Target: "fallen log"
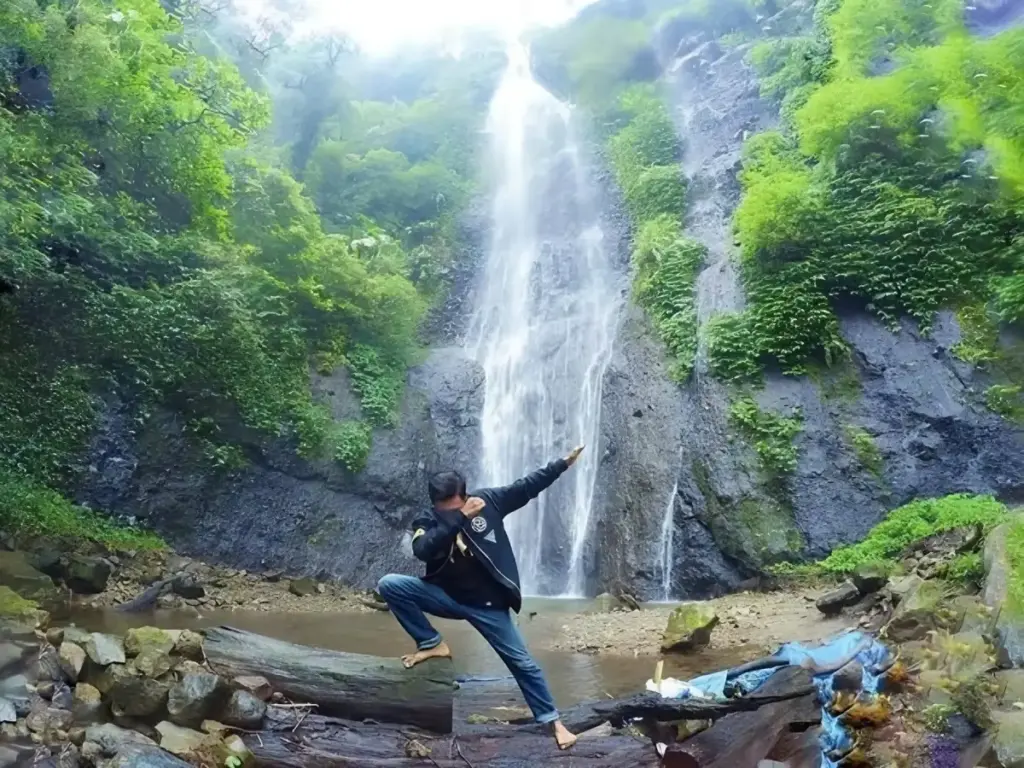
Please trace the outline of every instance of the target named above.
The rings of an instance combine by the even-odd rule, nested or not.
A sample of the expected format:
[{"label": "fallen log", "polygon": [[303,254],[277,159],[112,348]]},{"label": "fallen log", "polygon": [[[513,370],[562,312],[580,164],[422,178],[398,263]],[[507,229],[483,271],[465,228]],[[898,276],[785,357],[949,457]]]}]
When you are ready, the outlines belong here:
[{"label": "fallen log", "polygon": [[[759,689],[748,696],[720,701],[695,699],[667,699],[654,692],[643,693],[619,699],[585,702],[562,713],[562,720],[571,731],[578,732],[588,730],[606,722],[618,727],[635,718],[659,721],[720,719],[735,713],[761,709],[776,702],[785,702],[813,694],[815,690],[809,672],[798,667],[784,667],[777,672]],[[519,724],[525,721],[515,720]]]},{"label": "fallen log", "polygon": [[[683,742],[669,746],[664,761],[665,768],[736,768],[740,766],[755,766],[768,755],[784,733],[790,730],[805,730],[820,722],[820,708],[815,693],[808,693],[798,697],[767,704],[752,712],[736,712],[720,719],[708,729]],[[799,667],[786,667],[773,674],[757,692],[764,697],[790,692],[799,686],[799,680],[810,684],[810,672]]]},{"label": "fallen log", "polygon": [[277,730],[243,735],[244,740],[254,757],[256,768],[422,768],[429,765],[438,768],[533,768],[538,765],[589,768],[657,768],[660,762],[653,743],[630,736],[599,731],[583,735],[570,751],[559,751],[551,735],[530,729],[493,725],[478,731],[443,736],[391,724],[359,723],[311,715],[297,723],[294,732],[287,726],[287,720],[276,726]]},{"label": "fallen log", "polygon": [[454,685],[452,662],[446,659],[431,660],[406,670],[400,661],[365,655],[338,652],[290,643],[229,627],[218,627],[205,631],[204,651],[212,669],[225,678],[256,674],[265,677],[276,690],[294,701],[315,703],[319,714],[356,720],[369,719],[383,722],[408,724],[444,734],[451,732]]},{"label": "fallen log", "polygon": [[175,577],[166,579],[160,580],[154,583],[130,601],[117,605],[114,610],[119,612],[136,613],[154,609],[158,598],[165,593],[170,591]]}]

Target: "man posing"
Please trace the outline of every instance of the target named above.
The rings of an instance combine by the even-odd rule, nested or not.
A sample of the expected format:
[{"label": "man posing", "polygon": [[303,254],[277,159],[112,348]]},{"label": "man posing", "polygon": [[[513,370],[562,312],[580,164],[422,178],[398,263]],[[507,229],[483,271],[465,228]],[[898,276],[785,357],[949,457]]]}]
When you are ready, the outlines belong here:
[{"label": "man posing", "polygon": [[413,553],[427,565],[423,579],[389,573],[379,581],[378,590],[403,628],[417,643],[417,651],[402,658],[406,668],[433,657],[450,657],[452,652],[424,614],[468,621],[480,632],[510,670],[537,722],[551,725],[559,748],[570,748],[577,738],[562,725],[543,673],[529,653],[509,611],[521,609],[519,577],[515,559],[503,522],[504,517],[528,504],[576,462],[583,446],[574,449],[565,459],[559,459],[508,486],[476,491],[469,496],[463,476],[455,471],[438,473],[430,479],[428,489],[433,508],[413,520]]}]

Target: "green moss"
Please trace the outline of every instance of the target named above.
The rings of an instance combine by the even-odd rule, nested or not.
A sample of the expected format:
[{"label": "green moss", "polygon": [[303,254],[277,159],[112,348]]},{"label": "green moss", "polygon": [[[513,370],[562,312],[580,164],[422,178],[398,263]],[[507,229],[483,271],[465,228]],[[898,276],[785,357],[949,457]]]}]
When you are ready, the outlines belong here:
[{"label": "green moss", "polygon": [[808,365],[808,375],[818,386],[822,396],[826,401],[841,403],[855,403],[862,393],[862,385],[855,368],[850,360],[845,359],[831,366],[816,364]]},{"label": "green moss", "polygon": [[981,585],[985,575],[983,559],[980,553],[973,552],[959,555],[952,560],[944,570],[943,577],[948,581],[959,583],[965,585]]},{"label": "green moss", "polygon": [[984,393],[985,404],[993,412],[1000,415],[1009,420],[1024,424],[1024,398],[1022,394],[1024,387],[1017,385],[991,385]]},{"label": "green moss", "polygon": [[[938,498],[917,500],[890,512],[883,521],[874,527],[862,542],[835,550],[815,567],[830,573],[849,573],[859,565],[867,563],[887,564],[908,546],[933,534],[960,527],[980,525],[989,530],[1005,520],[1008,514],[1005,506],[991,497],[961,494]],[[1020,542],[1024,545],[1024,531]]]},{"label": "green moss", "polygon": [[734,402],[730,408],[730,421],[751,443],[758,457],[761,467],[769,478],[776,479],[787,476],[796,469],[799,455],[793,440],[803,427],[798,413],[795,417],[784,417],[761,409],[751,397],[745,397]]},{"label": "green moss", "polygon": [[1024,615],[1024,518],[1018,515],[1012,521],[1007,532],[1006,541],[1006,551],[1010,576],[1008,588],[1007,608],[1016,615]]},{"label": "green moss", "polygon": [[880,475],[883,468],[883,457],[872,436],[862,428],[853,424],[846,424],[843,428],[843,433],[848,445],[864,468],[876,475]]},{"label": "green moss", "polygon": [[23,598],[8,587],[0,585],[0,618],[15,620],[33,620],[38,616],[39,605],[33,601]]},{"label": "green moss", "polygon": [[109,519],[93,511],[73,504],[56,492],[10,473],[0,472],[0,525],[19,539],[55,538],[76,546],[88,542],[97,542],[113,549],[126,550],[162,549],[165,545],[157,536],[139,529],[117,525]]}]

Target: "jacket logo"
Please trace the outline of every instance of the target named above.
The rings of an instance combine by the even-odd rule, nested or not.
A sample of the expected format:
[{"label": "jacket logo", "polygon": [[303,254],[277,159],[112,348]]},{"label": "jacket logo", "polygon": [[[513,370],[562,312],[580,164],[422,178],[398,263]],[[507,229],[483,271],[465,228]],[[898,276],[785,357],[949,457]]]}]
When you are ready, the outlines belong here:
[{"label": "jacket logo", "polygon": [[481,516],[477,516],[472,519],[471,526],[474,532],[481,533],[487,529],[487,522],[485,518]]}]

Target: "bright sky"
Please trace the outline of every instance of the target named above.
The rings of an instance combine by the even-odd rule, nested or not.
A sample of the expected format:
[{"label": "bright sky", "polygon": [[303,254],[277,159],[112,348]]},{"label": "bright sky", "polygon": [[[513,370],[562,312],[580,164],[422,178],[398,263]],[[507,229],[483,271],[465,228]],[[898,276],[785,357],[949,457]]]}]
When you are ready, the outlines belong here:
[{"label": "bright sky", "polygon": [[[494,31],[518,31],[532,26],[557,24],[569,19],[581,8],[594,0],[307,0],[312,10],[311,17],[298,24],[301,31],[342,31],[352,37],[365,52],[372,54],[387,54],[399,49],[404,45],[452,41],[468,28],[484,28]],[[251,9],[261,4],[259,0],[242,0]]]}]

